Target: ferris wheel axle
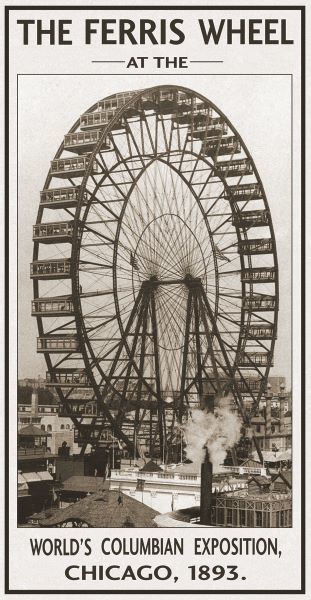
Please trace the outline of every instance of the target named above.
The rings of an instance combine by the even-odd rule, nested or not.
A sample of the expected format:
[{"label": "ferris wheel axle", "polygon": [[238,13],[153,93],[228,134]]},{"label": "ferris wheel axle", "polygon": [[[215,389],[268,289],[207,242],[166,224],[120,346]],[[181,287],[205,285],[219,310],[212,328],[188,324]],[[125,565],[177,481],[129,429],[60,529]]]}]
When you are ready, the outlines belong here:
[{"label": "ferris wheel axle", "polygon": [[177,279],[158,279],[154,276],[147,280],[143,281],[142,287],[147,288],[156,288],[163,285],[178,285],[183,284],[190,288],[191,287],[195,287],[202,284],[201,278],[195,278],[190,275],[186,275],[186,277]]}]

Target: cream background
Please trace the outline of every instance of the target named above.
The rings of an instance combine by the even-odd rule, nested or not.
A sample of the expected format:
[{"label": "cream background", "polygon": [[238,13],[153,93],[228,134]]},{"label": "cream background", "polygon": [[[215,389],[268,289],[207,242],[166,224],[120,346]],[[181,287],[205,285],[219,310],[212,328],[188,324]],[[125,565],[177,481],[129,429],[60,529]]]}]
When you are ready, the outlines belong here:
[{"label": "cream background", "polygon": [[[140,87],[169,78],[159,78],[157,72],[145,78],[124,78],[122,69],[117,65],[120,76],[113,76],[108,90],[107,77],[101,78],[105,83],[99,85],[100,75],[109,72],[109,65],[92,65],[90,61],[103,58],[103,48],[86,48],[82,46],[26,48],[20,46],[13,16],[11,37],[10,108],[11,143],[10,148],[11,173],[10,178],[10,324],[10,441],[11,478],[10,483],[10,586],[16,589],[76,589],[77,594],[85,589],[107,589],[112,584],[99,582],[69,584],[63,576],[64,566],[75,561],[69,558],[52,558],[32,559],[29,549],[29,538],[35,531],[16,529],[15,437],[16,395],[16,287],[16,176],[17,172],[16,123],[17,73],[42,73],[36,80],[42,82],[23,89],[24,115],[28,113],[27,122],[23,119],[28,150],[19,148],[27,168],[22,166],[23,186],[31,178],[31,187],[27,189],[27,209],[24,213],[25,263],[28,269],[31,229],[38,203],[37,191],[42,187],[48,165],[64,134],[78,115],[97,99],[117,90]],[[173,79],[206,94],[228,115],[250,148],[269,196],[268,181],[279,165],[288,165],[288,77],[262,77],[261,93],[251,96],[249,87],[240,98],[240,102],[231,101],[232,81],[228,76],[213,78],[213,86],[209,85],[212,77],[192,77],[191,72],[210,73],[293,73],[294,126],[293,133],[294,166],[293,189],[295,203],[293,215],[294,247],[293,361],[294,421],[295,474],[294,481],[294,527],[289,530],[260,530],[260,536],[277,535],[283,552],[280,559],[258,558],[237,558],[236,562],[247,579],[238,586],[244,589],[294,589],[299,587],[300,549],[300,484],[299,480],[300,418],[299,402],[300,392],[300,161],[300,144],[299,87],[300,79],[299,26],[296,14],[292,12],[285,15],[291,21],[291,31],[297,40],[297,45],[284,47],[232,47],[220,46],[206,50],[209,59],[224,59],[223,65],[193,65],[186,75],[178,73]],[[194,533],[187,528],[188,553],[184,560],[179,558],[165,561],[175,563],[176,573],[180,576],[179,589],[207,590],[200,582],[196,584],[183,580],[186,571],[185,564],[202,564],[202,559],[192,557],[190,541]],[[51,77],[45,78],[43,73],[62,73],[66,72],[91,73],[96,77],[88,78],[83,87],[72,83],[75,78],[58,77],[53,79],[62,90],[58,98],[51,96]],[[267,161],[267,148],[273,152],[273,146],[262,141],[272,134],[277,137],[274,127],[275,119],[270,119],[270,114],[284,117],[286,125],[276,128],[283,141],[273,161]],[[279,233],[286,231],[286,240],[288,235],[289,216],[279,198],[272,209]],[[197,60],[202,54],[202,47],[194,46],[194,39],[187,35],[188,44],[169,48],[166,53],[188,55]],[[255,143],[255,132],[250,132],[250,126],[255,127],[250,108],[256,100],[266,135]],[[33,335],[28,310],[27,285],[25,277],[20,296],[25,297],[25,317],[30,340]],[[119,582],[112,589],[152,589],[150,584]],[[104,535],[114,536],[121,532],[116,530],[92,530],[94,548]],[[222,581],[209,583],[208,590],[232,588],[232,584]],[[212,535],[231,537],[241,532],[213,529]],[[136,48],[122,48],[122,59],[126,53],[136,55],[143,54]],[[288,199],[288,170],[286,166],[286,179],[282,178],[283,192]],[[213,564],[234,564],[232,558],[228,559],[213,559]],[[192,12],[186,12],[188,31],[193,27]],[[88,564],[97,564],[102,561],[99,551]],[[119,562],[135,564],[137,559],[124,557]],[[171,15],[173,19],[181,11],[179,2]],[[61,530],[49,530],[48,536],[58,537]],[[62,537],[72,537],[72,530],[62,530]],[[78,89],[79,95],[78,104],[76,94],[68,94],[68,89]],[[120,56],[121,50],[113,47],[113,58]],[[255,534],[255,530],[242,530],[246,537]],[[75,12],[74,20],[82,20],[85,15]],[[147,530],[136,530],[135,535],[147,535]],[[288,312],[284,316],[285,328],[289,327]],[[283,243],[284,268],[289,263],[285,261],[286,247]],[[122,536],[128,537],[133,533],[122,529]],[[32,106],[36,107],[36,121],[33,120]],[[42,367],[34,364],[35,375]],[[96,80],[94,88],[89,85],[90,79]],[[17,17],[30,17],[21,11]],[[253,10],[253,16],[258,18],[258,11]],[[32,79],[23,77],[23,84]],[[163,47],[156,53],[163,55]],[[173,536],[174,530],[165,534]],[[154,558],[151,563],[155,564],[159,561]],[[251,17],[251,11],[247,11],[247,17]]]}]

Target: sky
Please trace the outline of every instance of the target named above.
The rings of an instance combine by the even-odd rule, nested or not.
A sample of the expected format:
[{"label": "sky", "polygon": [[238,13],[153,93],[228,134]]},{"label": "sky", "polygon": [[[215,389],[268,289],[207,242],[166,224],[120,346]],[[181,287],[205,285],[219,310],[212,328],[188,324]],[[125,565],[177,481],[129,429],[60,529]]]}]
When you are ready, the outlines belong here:
[{"label": "sky", "polygon": [[244,140],[254,160],[264,186],[271,212],[276,238],[280,278],[280,303],[278,337],[275,349],[274,366],[271,371],[271,375],[285,375],[288,383],[290,381],[291,361],[291,194],[291,141],[290,78],[284,75],[277,76],[255,75],[236,76],[216,75],[188,76],[183,74],[164,78],[157,76],[108,77],[97,75],[53,75],[19,76],[18,104],[18,296],[19,378],[45,376],[46,368],[44,357],[36,354],[36,340],[37,334],[36,319],[30,315],[33,290],[29,274],[29,265],[32,259],[32,226],[35,222],[39,204],[39,196],[53,158],[66,133],[81,114],[97,101],[113,93],[134,89],[140,89],[163,83],[181,84],[203,94],[224,112]]}]

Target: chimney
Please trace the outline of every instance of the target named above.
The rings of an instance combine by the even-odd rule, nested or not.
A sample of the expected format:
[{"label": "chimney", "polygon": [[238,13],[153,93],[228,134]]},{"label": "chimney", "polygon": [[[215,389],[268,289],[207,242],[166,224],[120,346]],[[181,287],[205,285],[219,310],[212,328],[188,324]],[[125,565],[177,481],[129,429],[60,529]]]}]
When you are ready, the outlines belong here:
[{"label": "chimney", "polygon": [[38,390],[34,387],[32,392],[31,401],[31,413],[32,417],[37,417],[38,415]]},{"label": "chimney", "polygon": [[207,525],[211,525],[212,501],[212,464],[209,460],[208,450],[206,449],[205,459],[201,466],[201,484],[200,507],[200,524]]},{"label": "chimney", "polygon": [[285,429],[285,398],[286,400],[285,385],[281,383],[279,395],[280,407],[280,433],[284,433]]}]

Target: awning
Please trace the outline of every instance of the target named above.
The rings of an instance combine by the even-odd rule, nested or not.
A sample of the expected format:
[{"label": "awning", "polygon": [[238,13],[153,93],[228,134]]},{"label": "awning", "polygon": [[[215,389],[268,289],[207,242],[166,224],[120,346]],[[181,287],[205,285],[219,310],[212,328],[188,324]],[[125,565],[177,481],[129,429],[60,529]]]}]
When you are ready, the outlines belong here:
[{"label": "awning", "polygon": [[51,481],[54,479],[48,471],[40,471],[38,472],[27,472],[22,474],[27,483],[30,483],[44,481]]},{"label": "awning", "polygon": [[282,461],[291,460],[292,458],[292,453],[290,449],[287,450],[283,452],[279,452],[279,460]]},{"label": "awning", "polygon": [[18,484],[25,484],[26,482],[26,481],[22,473],[18,473]]},{"label": "awning", "polygon": [[41,480],[48,481],[53,481],[53,478],[51,474],[47,471],[39,471],[41,472],[37,472]]},{"label": "awning", "polygon": [[32,482],[41,481],[41,480],[37,473],[35,472],[26,472],[28,473],[23,473],[23,476],[27,482],[28,483]]},{"label": "awning", "polygon": [[263,451],[262,453],[264,462],[268,462],[275,463],[277,462],[291,460],[291,450],[287,450],[283,452]]},{"label": "awning", "polygon": [[24,474],[18,473],[18,497],[23,496],[28,496],[29,494],[29,488],[26,480],[23,475]]}]

